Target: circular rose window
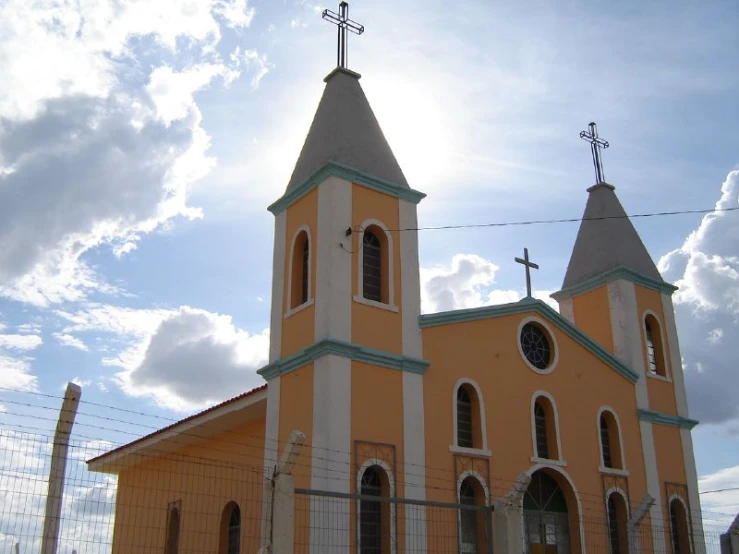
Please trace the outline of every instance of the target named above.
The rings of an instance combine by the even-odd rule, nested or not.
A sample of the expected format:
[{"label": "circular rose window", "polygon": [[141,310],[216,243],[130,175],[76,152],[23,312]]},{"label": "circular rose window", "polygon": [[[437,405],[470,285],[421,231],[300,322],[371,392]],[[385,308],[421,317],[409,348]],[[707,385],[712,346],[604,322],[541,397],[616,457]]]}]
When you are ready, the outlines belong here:
[{"label": "circular rose window", "polygon": [[550,366],[552,359],[552,348],[550,340],[546,331],[536,323],[529,322],[522,326],[520,337],[520,344],[522,352],[529,363],[535,368],[541,370],[545,370]]}]

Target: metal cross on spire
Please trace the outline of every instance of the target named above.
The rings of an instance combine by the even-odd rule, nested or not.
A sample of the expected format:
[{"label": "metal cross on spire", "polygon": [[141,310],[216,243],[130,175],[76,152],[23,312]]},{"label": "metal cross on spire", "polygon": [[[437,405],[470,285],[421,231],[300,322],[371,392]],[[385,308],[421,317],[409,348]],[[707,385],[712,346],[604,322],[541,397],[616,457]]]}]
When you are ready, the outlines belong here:
[{"label": "metal cross on spire", "polygon": [[347,30],[360,36],[364,31],[364,26],[348,18],[348,13],[349,7],[347,1],[341,1],[339,5],[339,14],[326,9],[322,13],[322,18],[338,26],[337,67],[346,68],[348,52]]},{"label": "metal cross on spire", "polygon": [[527,297],[532,297],[531,283],[530,268],[539,270],[539,265],[529,261],[528,249],[524,247],[524,257],[523,259],[516,257],[515,260],[516,262],[524,265],[526,272],[526,279]]},{"label": "metal cross on spire", "polygon": [[601,148],[605,149],[609,147],[609,143],[603,139],[599,138],[596,123],[590,122],[588,131],[581,131],[579,137],[589,142],[590,142],[596,176],[596,184],[604,183],[605,182],[600,151]]}]

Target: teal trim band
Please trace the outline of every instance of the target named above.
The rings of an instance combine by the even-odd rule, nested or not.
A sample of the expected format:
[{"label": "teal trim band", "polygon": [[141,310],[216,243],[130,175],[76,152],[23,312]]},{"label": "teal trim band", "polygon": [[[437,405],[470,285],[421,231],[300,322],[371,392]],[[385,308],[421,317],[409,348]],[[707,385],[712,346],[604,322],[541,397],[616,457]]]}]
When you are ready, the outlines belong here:
[{"label": "teal trim band", "polygon": [[293,371],[326,355],[336,355],[355,361],[423,375],[431,362],[425,360],[382,351],[356,344],[334,339],[326,338],[309,346],[295,354],[274,362],[258,370],[257,373],[268,380],[280,375]]},{"label": "teal trim band", "polygon": [[692,430],[699,422],[693,419],[680,417],[646,409],[638,409],[638,415],[640,420],[662,425],[677,427]]},{"label": "teal trim band", "polygon": [[420,316],[419,321],[421,328],[487,319],[510,315],[526,313],[533,311],[547,319],[581,345],[632,383],[636,383],[639,378],[638,374],[607,351],[595,341],[583,333],[558,313],[541,300],[530,298],[525,298],[518,302],[501,305],[445,312]]},{"label": "teal trim band", "polygon": [[618,267],[614,269],[576,285],[561,290],[550,295],[554,299],[558,301],[564,300],[600,287],[618,279],[623,279],[658,292],[671,295],[679,288],[668,283],[647,277],[633,270],[623,267]]},{"label": "teal trim band", "polygon": [[413,189],[402,187],[391,182],[380,179],[369,174],[344,165],[337,162],[329,161],[315,172],[301,184],[293,188],[267,208],[272,214],[277,215],[298,200],[307,194],[327,178],[333,175],[358,184],[403,200],[417,204],[427,195]]}]

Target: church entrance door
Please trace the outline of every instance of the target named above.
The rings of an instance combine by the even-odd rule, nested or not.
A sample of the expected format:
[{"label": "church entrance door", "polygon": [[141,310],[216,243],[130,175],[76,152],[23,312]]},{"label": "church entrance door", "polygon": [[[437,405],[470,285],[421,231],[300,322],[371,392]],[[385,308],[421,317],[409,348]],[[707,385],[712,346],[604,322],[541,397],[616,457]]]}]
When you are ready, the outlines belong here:
[{"label": "church entrance door", "polygon": [[569,520],[567,503],[564,493],[555,479],[544,471],[540,470],[532,474],[532,479],[524,496],[524,531],[528,554],[570,554]]}]

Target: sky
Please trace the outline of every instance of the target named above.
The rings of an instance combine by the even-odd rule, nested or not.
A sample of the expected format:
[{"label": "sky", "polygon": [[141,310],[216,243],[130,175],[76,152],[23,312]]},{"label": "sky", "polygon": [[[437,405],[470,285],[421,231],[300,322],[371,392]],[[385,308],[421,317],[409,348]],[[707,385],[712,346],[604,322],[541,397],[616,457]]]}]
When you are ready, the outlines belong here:
[{"label": "sky", "polygon": [[[325,5],[306,1],[206,0],[6,0],[0,4],[0,356],[0,424],[19,423],[40,413],[40,398],[51,408],[69,380],[82,385],[84,400],[163,418],[179,418],[262,383],[254,371],[267,362],[273,219],[265,207],[283,194],[323,89],[323,77],[335,66],[336,30],[319,16]],[[420,226],[462,225],[581,217],[594,178],[589,146],[577,136],[593,120],[611,147],[603,153],[605,176],[630,214],[737,207],[739,203],[739,8],[735,1],[675,2],[466,2],[354,0],[349,15],[366,26],[363,36],[350,36],[349,67],[362,74],[361,84],[412,188],[429,194],[419,206]],[[680,287],[674,296],[691,415],[702,422],[693,433],[701,490],[739,487],[739,341],[739,212],[720,212],[641,218],[632,220],[665,279]],[[426,313],[519,300],[524,293],[524,269],[512,260],[527,248],[540,269],[532,276],[538,298],[560,289],[578,224],[556,224],[420,231],[422,306]],[[707,521],[723,527],[739,509],[738,491],[702,495]]]}]

